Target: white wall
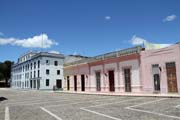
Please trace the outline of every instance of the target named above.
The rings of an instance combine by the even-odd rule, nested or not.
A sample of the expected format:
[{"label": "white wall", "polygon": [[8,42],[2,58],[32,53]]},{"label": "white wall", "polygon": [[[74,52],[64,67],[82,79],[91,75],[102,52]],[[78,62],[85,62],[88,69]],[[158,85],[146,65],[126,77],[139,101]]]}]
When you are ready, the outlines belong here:
[{"label": "white wall", "polygon": [[[125,86],[124,79],[124,75],[123,68],[130,67],[131,69],[131,79],[132,93],[134,89],[134,93],[135,92],[139,92],[139,87],[141,86],[140,83],[140,77],[139,64],[138,60],[131,60],[127,61],[124,61],[119,63],[120,75],[120,82],[121,92],[124,92]],[[137,91],[136,90],[137,88]]]}]

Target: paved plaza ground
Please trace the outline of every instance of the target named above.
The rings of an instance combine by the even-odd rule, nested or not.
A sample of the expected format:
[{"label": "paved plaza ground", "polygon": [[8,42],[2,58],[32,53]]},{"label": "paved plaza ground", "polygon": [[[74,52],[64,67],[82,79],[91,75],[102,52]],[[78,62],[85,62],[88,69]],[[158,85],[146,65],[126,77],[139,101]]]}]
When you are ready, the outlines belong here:
[{"label": "paved plaza ground", "polygon": [[180,119],[180,98],[153,97],[149,97],[117,96],[93,95],[62,93],[56,93],[44,91],[25,91],[8,89],[0,90],[0,120],[176,120]]}]

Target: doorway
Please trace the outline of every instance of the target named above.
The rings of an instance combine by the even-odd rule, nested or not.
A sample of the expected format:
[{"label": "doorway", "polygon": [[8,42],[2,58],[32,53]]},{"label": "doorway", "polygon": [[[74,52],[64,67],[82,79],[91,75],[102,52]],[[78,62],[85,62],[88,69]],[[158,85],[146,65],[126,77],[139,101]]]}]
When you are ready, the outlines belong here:
[{"label": "doorway", "polygon": [[109,90],[111,91],[115,91],[114,82],[114,71],[112,70],[110,71],[109,72]]},{"label": "doorway", "polygon": [[67,89],[69,92],[70,88],[70,83],[69,76],[67,76]]},{"label": "doorway", "polygon": [[39,91],[40,87],[40,80],[38,78],[37,83],[37,88]]},{"label": "doorway", "polygon": [[56,82],[56,87],[59,88],[57,89],[62,88],[62,80],[61,79],[57,79]]},{"label": "doorway", "polygon": [[156,92],[160,91],[160,78],[159,74],[154,74],[154,89]]},{"label": "doorway", "polygon": [[85,91],[85,76],[83,75],[81,75],[81,91]]},{"label": "doorway", "polygon": [[96,72],[96,89],[97,91],[101,91],[101,76],[100,72]]},{"label": "doorway", "polygon": [[131,72],[130,68],[126,68],[124,69],[124,73],[125,87],[125,92],[131,92]]},{"label": "doorway", "polygon": [[168,88],[168,92],[172,92],[177,93],[178,92],[177,87],[177,82],[176,71],[176,67],[175,62],[169,62],[171,63],[166,63],[166,68],[167,76]]},{"label": "doorway", "polygon": [[74,91],[77,91],[77,76],[75,74],[74,79]]},{"label": "doorway", "polygon": [[30,87],[32,90],[32,80],[30,80]]},{"label": "doorway", "polygon": [[34,88],[36,88],[36,80],[32,80],[34,81]]}]

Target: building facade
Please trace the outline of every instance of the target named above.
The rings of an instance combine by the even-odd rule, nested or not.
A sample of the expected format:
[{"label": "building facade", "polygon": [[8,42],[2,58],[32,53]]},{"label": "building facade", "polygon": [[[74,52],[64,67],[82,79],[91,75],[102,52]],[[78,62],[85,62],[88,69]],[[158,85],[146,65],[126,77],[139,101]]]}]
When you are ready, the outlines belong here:
[{"label": "building facade", "polygon": [[30,52],[18,58],[18,62],[12,66],[11,77],[11,87],[13,88],[32,89],[53,89],[53,87],[62,88],[63,88],[64,82],[63,70],[64,56],[61,54],[57,54],[45,52],[40,52],[38,53],[34,52]]},{"label": "building facade", "polygon": [[97,56],[90,58],[82,59],[82,60],[70,63],[64,65],[65,77],[65,89],[63,90],[74,91],[81,91],[102,92],[141,92],[142,87],[139,75],[140,73],[140,54],[141,48],[140,46],[132,48],[118,51],[117,51]]},{"label": "building facade", "polygon": [[144,93],[161,93],[165,94],[170,93],[179,93],[180,95],[180,43],[178,43],[168,47],[155,50],[149,50],[141,51],[141,75],[143,90]]},{"label": "building facade", "polygon": [[103,92],[136,93],[143,93],[148,94],[146,93],[154,94],[152,93],[166,94],[170,93],[176,94],[180,94],[180,43],[178,43],[167,47],[158,49],[148,50],[144,49],[146,48],[136,47],[127,49],[113,52],[89,58],[84,59],[66,64],[64,66],[65,86],[64,90],[71,91],[99,92]]}]

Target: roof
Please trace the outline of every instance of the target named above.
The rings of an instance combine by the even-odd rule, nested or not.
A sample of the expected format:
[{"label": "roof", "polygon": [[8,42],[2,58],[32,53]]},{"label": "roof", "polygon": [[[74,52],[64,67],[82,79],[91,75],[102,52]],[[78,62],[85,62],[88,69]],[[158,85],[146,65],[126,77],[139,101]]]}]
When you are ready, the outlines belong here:
[{"label": "roof", "polygon": [[36,58],[41,57],[50,57],[57,58],[64,59],[64,55],[63,54],[59,54],[46,52],[41,52],[37,53],[31,57],[32,58],[28,60],[20,63],[16,63],[12,66],[14,67],[14,66],[22,64],[28,61],[30,61]]},{"label": "roof", "polygon": [[115,51],[111,52],[96,56],[89,58],[84,59],[77,61],[65,64],[64,65],[64,66],[68,66],[81,64],[88,63],[92,62],[99,61],[111,58],[119,57],[128,55],[133,54],[140,53],[140,52],[142,48],[141,46],[138,46],[130,48],[117,51]]}]

